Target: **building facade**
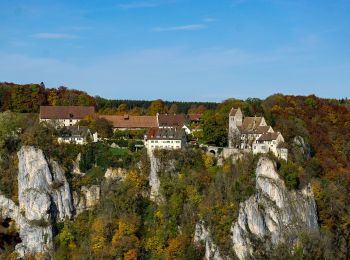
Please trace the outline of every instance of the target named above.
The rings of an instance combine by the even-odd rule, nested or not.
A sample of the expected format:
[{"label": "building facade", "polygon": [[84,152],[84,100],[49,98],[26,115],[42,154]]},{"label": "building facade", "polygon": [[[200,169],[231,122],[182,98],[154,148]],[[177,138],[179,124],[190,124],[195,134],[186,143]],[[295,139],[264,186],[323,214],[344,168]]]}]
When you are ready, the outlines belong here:
[{"label": "building facade", "polygon": [[166,149],[171,150],[182,149],[186,144],[186,134],[183,128],[180,127],[176,128],[162,128],[156,127],[158,128],[151,128],[145,136],[145,146],[150,153],[154,150],[159,149]]},{"label": "building facade", "polygon": [[95,114],[95,108],[92,106],[41,106],[40,109],[39,118],[40,122],[48,122],[53,123],[56,127],[72,126],[76,124],[81,120],[89,116],[93,117]]},{"label": "building facade", "polygon": [[248,150],[252,151],[255,154],[272,152],[276,156],[282,159],[287,160],[288,154],[288,150],[282,147],[283,142],[284,144],[284,139],[281,133],[275,132],[271,126],[267,125],[265,118],[256,116],[252,117],[245,117],[243,113],[240,108],[236,109],[232,108],[229,115],[229,125],[228,138],[229,148],[233,149]]},{"label": "building facade", "polygon": [[92,142],[97,142],[98,140],[98,136],[97,132],[92,132],[88,127],[84,126],[78,126],[80,125],[76,126],[69,126],[59,129],[59,132],[58,143],[72,143],[76,144],[83,145],[87,144],[89,141]]}]

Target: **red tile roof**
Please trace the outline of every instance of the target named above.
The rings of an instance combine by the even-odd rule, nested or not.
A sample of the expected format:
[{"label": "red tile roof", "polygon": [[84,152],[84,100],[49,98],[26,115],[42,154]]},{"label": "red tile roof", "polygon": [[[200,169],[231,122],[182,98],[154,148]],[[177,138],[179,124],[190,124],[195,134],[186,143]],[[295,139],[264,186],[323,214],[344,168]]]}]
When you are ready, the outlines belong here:
[{"label": "red tile roof", "polygon": [[186,118],[184,114],[176,114],[172,115],[168,114],[161,114],[163,115],[158,115],[158,123],[160,127],[164,126],[175,127],[182,127],[186,122]]},{"label": "red tile roof", "polygon": [[147,139],[152,140],[182,140],[185,136],[185,131],[181,127],[175,128],[176,127],[166,128],[160,128],[156,127],[154,128],[150,128],[147,134]]},{"label": "red tile roof", "polygon": [[157,120],[156,116],[138,116],[126,115],[122,116],[114,115],[100,115],[99,117],[107,120],[111,122],[114,128],[131,128],[129,129],[136,128],[148,128],[157,127]]},{"label": "red tile roof", "polygon": [[189,114],[188,117],[190,121],[200,121],[200,120],[202,116],[202,114]]},{"label": "red tile roof", "polygon": [[40,109],[40,119],[82,119],[90,115],[94,115],[96,109],[92,106],[41,106]]}]

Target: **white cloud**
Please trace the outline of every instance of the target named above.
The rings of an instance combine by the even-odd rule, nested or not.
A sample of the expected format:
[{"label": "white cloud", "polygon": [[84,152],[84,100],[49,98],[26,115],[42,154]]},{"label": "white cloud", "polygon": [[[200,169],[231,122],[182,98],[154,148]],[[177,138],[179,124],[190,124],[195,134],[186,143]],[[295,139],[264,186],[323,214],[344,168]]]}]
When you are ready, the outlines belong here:
[{"label": "white cloud", "polygon": [[153,2],[133,2],[131,3],[124,4],[120,4],[117,6],[123,9],[132,9],[149,8],[156,7],[159,5]]},{"label": "white cloud", "polygon": [[160,32],[173,31],[192,31],[205,29],[207,27],[203,24],[192,24],[188,25],[177,26],[163,27],[158,27],[151,29],[154,31]]},{"label": "white cloud", "polygon": [[78,38],[78,36],[70,34],[56,33],[37,33],[32,35],[32,37],[39,39],[74,39]]}]

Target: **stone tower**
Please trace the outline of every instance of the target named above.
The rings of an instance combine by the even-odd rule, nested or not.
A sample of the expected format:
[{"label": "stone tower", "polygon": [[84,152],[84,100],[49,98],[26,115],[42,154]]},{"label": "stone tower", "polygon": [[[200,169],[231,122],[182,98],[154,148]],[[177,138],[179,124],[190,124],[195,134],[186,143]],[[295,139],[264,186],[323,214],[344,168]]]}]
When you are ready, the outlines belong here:
[{"label": "stone tower", "polygon": [[238,127],[242,126],[243,118],[243,114],[240,108],[236,109],[232,108],[229,114],[229,127],[228,138],[229,148],[235,148],[235,146],[233,143],[233,139],[236,137],[234,136],[239,134],[239,130]]}]

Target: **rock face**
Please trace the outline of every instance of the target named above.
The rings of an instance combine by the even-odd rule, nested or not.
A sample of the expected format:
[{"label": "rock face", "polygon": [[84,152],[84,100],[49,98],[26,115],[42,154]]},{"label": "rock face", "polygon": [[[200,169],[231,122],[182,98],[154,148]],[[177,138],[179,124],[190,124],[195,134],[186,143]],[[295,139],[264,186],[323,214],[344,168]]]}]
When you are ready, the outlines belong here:
[{"label": "rock face", "polygon": [[196,224],[195,230],[194,243],[197,244],[204,244],[205,246],[205,254],[204,259],[207,260],[213,259],[217,260],[221,260],[223,259],[216,244],[213,242],[210,231],[207,229],[202,221],[201,221]]},{"label": "rock face", "polygon": [[246,259],[250,257],[254,250],[254,246],[253,241],[259,241],[266,244],[276,245],[281,242],[286,242],[288,237],[293,239],[298,231],[303,230],[318,230],[317,214],[315,201],[310,187],[306,187],[301,191],[288,191],[283,181],[279,177],[274,164],[269,158],[261,158],[258,163],[256,174],[256,185],[257,193],[244,202],[240,206],[238,219],[233,225],[231,229],[232,233],[232,242],[234,250],[239,259]]},{"label": "rock face", "polygon": [[151,164],[149,179],[149,184],[151,188],[150,197],[151,200],[155,201],[159,199],[160,195],[159,189],[160,187],[160,181],[158,175],[159,168],[160,166],[159,159],[158,159],[152,155],[150,157],[150,166]]},{"label": "rock face", "polygon": [[91,209],[95,206],[96,206],[100,199],[100,187],[97,185],[93,185],[89,187],[83,186],[81,188],[80,194],[76,193],[78,192],[73,192],[73,196],[74,206],[76,210],[77,215],[81,213],[86,210]]},{"label": "rock face", "polygon": [[19,163],[18,180],[18,187],[19,207],[12,201],[0,195],[0,202],[1,216],[4,218],[10,218],[14,220],[19,228],[19,232],[22,242],[16,246],[16,251],[22,256],[27,253],[48,252],[53,248],[53,235],[51,221],[56,220],[60,221],[73,216],[73,205],[69,186],[63,171],[59,165],[53,161],[50,164],[46,159],[42,151],[33,147],[25,146],[18,152]]},{"label": "rock face", "polygon": [[53,238],[51,225],[36,225],[31,221],[26,218],[22,213],[19,207],[11,200],[0,194],[0,216],[3,218],[10,218],[15,221],[17,226],[18,226],[20,235],[22,242],[16,246],[16,250],[19,256],[23,257],[27,253],[45,252],[49,252],[53,247],[52,238]]},{"label": "rock face", "polygon": [[69,185],[62,169],[57,163],[53,161],[49,164],[41,150],[33,147],[25,146],[18,152],[19,164],[18,180],[19,208],[25,212],[25,217],[30,220],[49,220],[51,212],[59,220],[63,220],[66,218],[71,218],[73,215],[73,205]]},{"label": "rock face", "polygon": [[309,159],[311,156],[311,150],[310,145],[306,143],[303,137],[299,136],[295,136],[293,139],[293,146],[295,146],[301,153],[305,158],[305,159]]},{"label": "rock face", "polygon": [[81,171],[79,166],[81,158],[81,154],[80,152],[77,156],[76,160],[73,161],[73,168],[72,170],[74,174],[80,175],[84,176],[86,174],[82,172]]},{"label": "rock face", "polygon": [[86,209],[90,209],[96,205],[100,198],[100,187],[96,185],[88,187],[83,186],[79,197],[75,191],[74,204],[71,192],[63,170],[56,161],[48,161],[41,150],[30,146],[23,146],[18,153],[19,164],[18,167],[18,189],[19,207],[11,200],[0,194],[0,216],[3,218],[10,218],[16,222],[22,242],[15,247],[17,252],[22,258],[25,254],[36,253],[49,253],[53,248],[53,234],[52,221],[61,221],[73,218],[75,211],[79,213]]},{"label": "rock face", "polygon": [[127,174],[127,170],[122,168],[115,168],[117,169],[112,168],[108,168],[105,173],[105,176],[103,176],[107,179],[114,180],[124,180],[126,178]]}]

